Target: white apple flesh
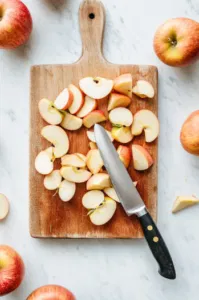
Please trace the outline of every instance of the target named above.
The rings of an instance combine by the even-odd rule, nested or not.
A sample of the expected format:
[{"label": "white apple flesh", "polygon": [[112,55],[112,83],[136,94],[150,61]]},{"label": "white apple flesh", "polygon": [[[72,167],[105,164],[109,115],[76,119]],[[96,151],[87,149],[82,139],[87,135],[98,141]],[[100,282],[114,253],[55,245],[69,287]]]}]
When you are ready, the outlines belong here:
[{"label": "white apple flesh", "polygon": [[61,124],[61,125],[64,129],[73,131],[77,130],[81,128],[83,123],[82,119],[67,112],[64,112],[63,115],[64,116],[62,121]]},{"label": "white apple flesh", "polygon": [[194,205],[197,204],[199,204],[199,199],[198,199],[194,196],[178,196],[175,201],[173,205],[172,212],[173,213],[175,213],[181,210]]},{"label": "white apple flesh", "polygon": [[130,110],[126,108],[122,107],[120,107],[113,109],[109,114],[109,119],[112,124],[114,124],[129,127],[133,122],[133,116]]},{"label": "white apple flesh", "polygon": [[80,89],[88,96],[95,99],[101,99],[105,97],[112,91],[113,85],[113,80],[111,80],[99,77],[94,77],[96,78],[91,77],[88,77],[81,79],[79,82]]},{"label": "white apple flesh", "polygon": [[156,116],[153,112],[149,110],[144,109],[139,111],[134,115],[134,120],[132,126],[132,131],[131,129],[132,134],[136,136],[141,134],[144,129],[145,134],[145,138],[146,142],[151,142],[155,140],[158,137],[159,133],[159,122]]},{"label": "white apple flesh", "polygon": [[105,121],[106,121],[106,116],[105,116],[103,111],[99,110],[95,110],[93,111],[83,118],[83,125],[87,128],[91,128],[94,124],[99,123]]},{"label": "white apple flesh", "polygon": [[110,176],[108,174],[104,173],[97,173],[99,174],[94,174],[88,181],[86,186],[87,190],[102,190],[108,187],[112,187],[111,186]]},{"label": "white apple flesh", "polygon": [[44,187],[49,190],[57,190],[55,189],[59,188],[60,184],[62,180],[62,177],[60,173],[60,170],[53,170],[50,174],[46,175],[44,179]]},{"label": "white apple flesh", "polygon": [[50,147],[45,150],[40,152],[37,156],[35,160],[35,168],[39,174],[46,175],[52,172],[53,170],[53,166],[54,166],[53,162],[54,160],[53,147]]},{"label": "white apple flesh", "polygon": [[6,196],[2,194],[0,194],[0,221],[4,220],[7,216],[9,212],[9,202]]},{"label": "white apple flesh", "polygon": [[114,79],[114,84],[113,89],[118,92],[122,94],[127,95],[130,99],[132,96],[132,75],[129,73],[125,74],[123,74]]},{"label": "white apple flesh", "polygon": [[151,156],[147,150],[143,147],[139,145],[132,145],[132,153],[134,169],[138,171],[142,171],[146,170],[152,166],[153,162],[153,160]]},{"label": "white apple flesh", "polygon": [[67,202],[71,200],[74,196],[76,191],[76,184],[74,182],[70,182],[66,180],[64,180],[60,183],[59,188],[59,196],[62,201]]},{"label": "white apple flesh", "polygon": [[[93,131],[91,131],[87,130],[87,136],[90,141],[96,143],[95,135]],[[110,131],[106,130],[106,132],[108,135],[111,141],[112,143],[114,139],[112,136]]]},{"label": "white apple flesh", "polygon": [[[116,201],[116,202],[120,203],[119,197],[118,197],[114,188],[110,187],[111,188],[106,188],[104,189],[104,193],[109,197]],[[133,182],[133,183],[136,188],[137,183],[138,182]]]},{"label": "white apple flesh", "polygon": [[153,98],[155,93],[154,90],[153,86],[147,81],[145,80],[138,80],[135,86],[133,87],[132,92],[138,96],[138,97],[143,98]]},{"label": "white apple flesh", "polygon": [[133,137],[131,130],[129,127],[125,127],[121,126],[123,127],[113,127],[111,133],[114,139],[119,142],[122,143],[130,143],[128,142],[132,141]]},{"label": "white apple flesh", "polygon": [[96,110],[97,106],[97,101],[94,99],[88,96],[85,96],[85,100],[84,104],[80,110],[77,114],[77,117],[82,118],[84,117],[94,110]]},{"label": "white apple flesh", "polygon": [[71,105],[73,101],[73,95],[69,89],[67,88],[65,88],[57,97],[54,102],[54,106],[58,109],[60,110],[64,110],[68,109]]},{"label": "white apple flesh", "polygon": [[104,202],[102,205],[97,208],[89,215],[91,222],[95,225],[100,226],[105,224],[110,221],[114,214],[117,206],[115,201],[108,197],[105,197]]},{"label": "white apple flesh", "polygon": [[131,99],[127,96],[117,93],[111,93],[109,97],[108,106],[108,111],[109,111],[115,108],[120,107],[126,107],[130,105],[131,101]]},{"label": "white apple flesh", "polygon": [[86,165],[86,160],[85,162],[86,157],[82,159],[82,158],[81,154],[77,153],[73,154],[68,154],[64,156],[61,158],[61,162],[62,166],[71,166],[79,168],[84,168]]},{"label": "white apple flesh", "polygon": [[96,174],[100,171],[104,164],[99,151],[98,149],[92,149],[94,150],[90,150],[87,155],[87,161],[86,161],[88,169],[89,169],[92,174]]},{"label": "white apple flesh", "polygon": [[85,182],[91,177],[92,173],[84,169],[78,169],[75,167],[67,166],[63,166],[60,171],[63,178],[71,182],[80,183]]},{"label": "white apple flesh", "polygon": [[71,93],[73,96],[73,100],[71,105],[68,109],[71,115],[72,114],[77,114],[80,109],[81,109],[84,104],[84,97],[82,93],[79,88],[78,89],[75,85],[71,84],[70,84],[68,88]]},{"label": "white apple flesh", "polygon": [[59,158],[66,154],[68,152],[69,148],[69,141],[68,137],[66,133],[61,127],[52,125],[48,125],[44,127],[43,127],[41,131],[41,135],[52,144],[54,145],[53,153],[55,158]]},{"label": "white apple flesh", "polygon": [[39,101],[39,105],[38,106],[41,117],[48,123],[52,125],[57,125],[61,123],[62,121],[63,116],[57,109],[53,107],[53,102],[48,100],[44,98]]},{"label": "white apple flesh", "polygon": [[104,193],[101,191],[97,190],[93,190],[84,194],[83,199],[82,197],[82,202],[83,206],[87,209],[94,209],[100,206],[104,201]]}]

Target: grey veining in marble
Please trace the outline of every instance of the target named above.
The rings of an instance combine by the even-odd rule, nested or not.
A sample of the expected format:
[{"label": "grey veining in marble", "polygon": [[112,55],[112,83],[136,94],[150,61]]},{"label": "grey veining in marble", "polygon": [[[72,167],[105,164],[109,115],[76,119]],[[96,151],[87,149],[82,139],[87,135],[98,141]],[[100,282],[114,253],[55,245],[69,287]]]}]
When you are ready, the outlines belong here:
[{"label": "grey veining in marble", "polygon": [[161,132],[159,142],[159,187],[158,224],[172,253],[177,268],[177,281],[168,281],[160,277],[157,272],[157,267],[144,240],[112,240],[60,240],[35,240],[30,238],[28,230],[28,136],[29,114],[29,71],[32,64],[75,62],[81,54],[81,42],[78,27],[78,8],[81,0],[24,0],[32,13],[34,25],[34,31],[28,44],[13,51],[0,51],[0,188],[0,192],[6,194],[11,203],[11,211],[6,221],[0,224],[0,244],[7,244],[14,247],[21,253],[26,265],[26,274],[24,282],[18,290],[2,299],[8,300],[25,299],[30,292],[39,286],[52,283],[66,286],[74,292],[78,300],[172,300],[198,300],[199,280],[199,207],[190,208],[174,216],[171,212],[171,206],[176,196],[182,194],[194,194],[199,196],[199,159],[184,152],[179,141],[179,133],[182,123],[189,113],[199,108],[199,63],[183,69],[171,68],[161,63],[154,54],[152,47],[152,39],[157,26],[168,18],[182,16],[199,20],[199,0],[169,0],[165,1],[127,0],[120,1],[110,0],[103,0],[107,13],[107,19],[104,43],[104,55],[110,62],[119,63],[153,64],[159,67],[159,115],[161,126]]}]

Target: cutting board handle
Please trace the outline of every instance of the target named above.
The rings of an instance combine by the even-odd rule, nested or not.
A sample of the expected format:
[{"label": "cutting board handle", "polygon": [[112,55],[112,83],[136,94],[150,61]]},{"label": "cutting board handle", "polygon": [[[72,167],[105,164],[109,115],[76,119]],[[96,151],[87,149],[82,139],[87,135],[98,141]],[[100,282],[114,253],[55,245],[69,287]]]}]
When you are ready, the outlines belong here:
[{"label": "cutting board handle", "polygon": [[95,63],[105,61],[102,52],[102,46],[104,29],[105,17],[105,10],[103,5],[100,1],[96,0],[84,0],[80,6],[79,12],[79,16],[80,28],[82,39],[82,56],[80,60],[85,60],[89,63]]}]

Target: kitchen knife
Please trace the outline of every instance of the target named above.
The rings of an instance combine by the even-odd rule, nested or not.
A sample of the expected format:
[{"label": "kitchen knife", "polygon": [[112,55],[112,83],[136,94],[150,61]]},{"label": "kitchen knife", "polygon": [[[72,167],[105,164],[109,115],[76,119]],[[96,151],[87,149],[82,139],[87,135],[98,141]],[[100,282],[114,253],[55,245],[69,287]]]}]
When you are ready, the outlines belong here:
[{"label": "kitchen knife", "polygon": [[124,165],[119,158],[118,154],[115,149],[110,139],[105,130],[101,125],[95,124],[94,131],[96,142],[98,147],[105,166],[110,176],[112,183],[117,194],[124,209],[128,216],[135,214],[139,219],[147,242],[152,253],[159,265],[159,271],[160,275],[166,278],[171,279],[175,279],[176,277],[175,269],[170,254],[166,245],[157,227],[149,213],[146,208],[145,205],[133,183]]}]

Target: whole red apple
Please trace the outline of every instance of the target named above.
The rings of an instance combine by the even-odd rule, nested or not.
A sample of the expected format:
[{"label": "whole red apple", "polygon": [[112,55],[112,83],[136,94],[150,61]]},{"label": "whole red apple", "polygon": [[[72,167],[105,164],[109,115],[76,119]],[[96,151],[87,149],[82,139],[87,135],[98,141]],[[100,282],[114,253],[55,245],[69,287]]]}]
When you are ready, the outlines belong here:
[{"label": "whole red apple", "polygon": [[23,279],[24,275],[24,264],[22,259],[18,253],[15,250],[8,246],[4,245],[0,245],[0,296],[2,296],[12,292],[13,291],[20,285]]},{"label": "whole red apple", "polygon": [[55,285],[47,285],[36,289],[31,295],[30,294],[26,300],[75,300],[75,298],[73,294],[68,290],[65,288],[61,286]]},{"label": "whole red apple", "polygon": [[154,49],[157,55],[161,61],[168,65],[173,66],[183,66],[187,65],[191,63],[195,60],[199,58],[199,23],[193,20],[186,18],[175,18],[167,21],[158,28],[155,34],[154,39]]},{"label": "whole red apple", "polygon": [[32,30],[32,19],[29,11],[25,4],[19,0],[0,0],[0,48],[9,49],[15,48],[25,43],[28,39]]}]

